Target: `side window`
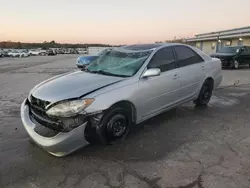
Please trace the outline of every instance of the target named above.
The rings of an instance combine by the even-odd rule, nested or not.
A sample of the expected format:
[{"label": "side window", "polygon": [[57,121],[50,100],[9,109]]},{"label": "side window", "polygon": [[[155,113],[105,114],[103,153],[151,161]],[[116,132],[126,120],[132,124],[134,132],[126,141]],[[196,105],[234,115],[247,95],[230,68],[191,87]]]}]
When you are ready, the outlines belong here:
[{"label": "side window", "polygon": [[166,48],[161,49],[155,53],[148,65],[148,68],[158,68],[163,72],[174,69],[176,68],[175,59],[172,48],[168,47]]},{"label": "side window", "polygon": [[195,52],[189,48],[184,46],[176,46],[175,49],[176,54],[177,58],[177,63],[178,67],[188,66],[189,65],[203,62],[204,60]]}]

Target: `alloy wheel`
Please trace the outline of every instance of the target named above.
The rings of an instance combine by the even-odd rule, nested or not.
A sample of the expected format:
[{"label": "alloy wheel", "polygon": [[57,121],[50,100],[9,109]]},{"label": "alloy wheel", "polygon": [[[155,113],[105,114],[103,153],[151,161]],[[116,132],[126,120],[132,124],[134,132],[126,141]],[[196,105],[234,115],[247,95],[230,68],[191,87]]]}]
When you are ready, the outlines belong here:
[{"label": "alloy wheel", "polygon": [[233,68],[238,69],[239,67],[239,62],[235,60],[234,59]]},{"label": "alloy wheel", "polygon": [[211,98],[212,92],[209,84],[207,84],[203,86],[201,96],[202,101],[206,103],[209,102],[210,98]]}]

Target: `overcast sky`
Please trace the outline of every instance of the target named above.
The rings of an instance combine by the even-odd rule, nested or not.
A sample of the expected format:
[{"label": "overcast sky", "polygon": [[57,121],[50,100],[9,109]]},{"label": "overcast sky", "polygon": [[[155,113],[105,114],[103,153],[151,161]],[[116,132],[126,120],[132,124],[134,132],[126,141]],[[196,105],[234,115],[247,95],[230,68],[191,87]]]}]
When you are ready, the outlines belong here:
[{"label": "overcast sky", "polygon": [[120,44],[143,43],[172,39],[175,37],[188,37],[198,33],[207,32],[238,27],[250,26],[250,0],[38,0],[0,0],[0,41],[7,40],[29,42],[39,42],[55,40],[56,42],[79,43],[101,43]]}]

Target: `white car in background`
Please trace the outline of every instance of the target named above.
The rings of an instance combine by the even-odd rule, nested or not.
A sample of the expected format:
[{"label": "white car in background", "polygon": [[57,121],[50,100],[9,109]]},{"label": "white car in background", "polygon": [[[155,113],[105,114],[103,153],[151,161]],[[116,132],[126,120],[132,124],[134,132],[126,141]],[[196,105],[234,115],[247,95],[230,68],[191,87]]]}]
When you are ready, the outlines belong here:
[{"label": "white car in background", "polygon": [[31,50],[27,53],[29,53],[29,55],[33,56],[37,56],[46,55],[46,51],[44,50]]},{"label": "white car in background", "polygon": [[36,56],[40,55],[40,51],[36,50],[30,50],[28,53],[32,56]]},{"label": "white car in background", "polygon": [[3,50],[0,49],[0,57],[4,57],[4,53]]},{"label": "white car in background", "polygon": [[14,51],[11,51],[7,54],[11,57],[27,57],[31,55],[25,50],[12,50]]}]

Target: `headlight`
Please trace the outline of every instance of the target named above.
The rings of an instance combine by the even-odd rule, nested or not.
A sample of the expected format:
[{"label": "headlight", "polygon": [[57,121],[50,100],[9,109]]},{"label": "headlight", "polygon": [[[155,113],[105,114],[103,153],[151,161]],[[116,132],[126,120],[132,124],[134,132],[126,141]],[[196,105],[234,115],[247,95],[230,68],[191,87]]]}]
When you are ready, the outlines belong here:
[{"label": "headlight", "polygon": [[81,100],[74,100],[60,103],[52,107],[47,111],[46,110],[47,115],[51,116],[68,117],[74,116],[76,115],[83,110],[89,106],[94,100],[95,99],[83,99]]}]

